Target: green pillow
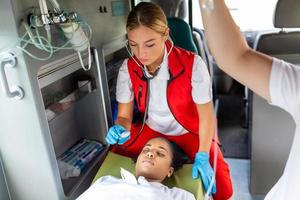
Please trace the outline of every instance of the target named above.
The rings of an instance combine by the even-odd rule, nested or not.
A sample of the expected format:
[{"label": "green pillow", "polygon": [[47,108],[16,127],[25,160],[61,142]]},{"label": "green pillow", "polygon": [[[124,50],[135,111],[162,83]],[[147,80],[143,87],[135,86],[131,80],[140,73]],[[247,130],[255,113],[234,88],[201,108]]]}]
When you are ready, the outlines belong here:
[{"label": "green pillow", "polygon": [[[171,178],[167,178],[164,182],[164,184],[170,187],[178,187],[186,190],[194,194],[197,200],[203,200],[204,198],[204,193],[200,179],[194,180],[191,175],[192,165],[193,164],[185,164],[182,168],[176,171]],[[129,171],[134,174],[135,168],[135,164],[132,160],[131,158],[123,156],[110,152],[108,154],[97,173],[93,181],[94,182],[99,178],[106,175],[110,175],[121,178],[120,177],[120,167],[121,167]]]}]

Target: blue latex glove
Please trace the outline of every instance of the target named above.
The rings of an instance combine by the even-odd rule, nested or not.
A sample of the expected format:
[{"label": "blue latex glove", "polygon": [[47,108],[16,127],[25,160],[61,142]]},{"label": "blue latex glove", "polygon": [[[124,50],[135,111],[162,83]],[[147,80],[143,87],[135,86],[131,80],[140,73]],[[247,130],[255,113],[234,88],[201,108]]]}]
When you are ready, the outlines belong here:
[{"label": "blue latex glove", "polygon": [[[206,193],[208,189],[213,177],[213,170],[209,162],[209,157],[208,153],[204,152],[197,152],[196,154],[194,163],[192,169],[192,175],[193,179],[197,179],[199,176],[200,174]],[[209,196],[216,192],[216,185],[214,181],[214,183],[211,192],[210,191]]]},{"label": "blue latex glove", "polygon": [[130,132],[126,130],[123,126],[119,125],[115,125],[111,127],[108,132],[105,139],[107,143],[112,144],[116,144],[116,143],[120,144],[124,144],[126,141],[130,139]]}]

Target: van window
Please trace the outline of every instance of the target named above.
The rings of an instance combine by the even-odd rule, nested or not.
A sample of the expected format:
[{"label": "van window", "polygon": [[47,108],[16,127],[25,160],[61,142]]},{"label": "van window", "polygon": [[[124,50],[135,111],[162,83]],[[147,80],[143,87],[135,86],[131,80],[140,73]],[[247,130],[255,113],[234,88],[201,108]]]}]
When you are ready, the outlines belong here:
[{"label": "van window", "polygon": [[[259,30],[269,30],[274,29],[273,20],[274,12],[277,0],[225,0],[226,3],[235,21],[238,25],[242,31]],[[203,25],[202,23],[199,5],[199,1],[193,1],[193,26],[199,28],[203,29]]]}]

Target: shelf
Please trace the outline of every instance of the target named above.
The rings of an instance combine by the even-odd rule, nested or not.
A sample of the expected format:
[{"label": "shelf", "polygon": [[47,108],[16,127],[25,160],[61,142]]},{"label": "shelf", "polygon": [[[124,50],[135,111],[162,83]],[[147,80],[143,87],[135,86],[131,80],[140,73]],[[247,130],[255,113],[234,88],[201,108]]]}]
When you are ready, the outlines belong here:
[{"label": "shelf", "polygon": [[92,125],[98,122],[97,117],[97,110],[94,109],[97,104],[97,99],[98,93],[96,90],[82,96],[71,104],[65,107],[66,109],[59,113],[55,114],[55,117],[48,122],[52,140],[55,150],[56,156],[59,156],[74,144],[81,138],[86,138],[93,139],[97,140],[99,137],[94,133],[99,133],[97,126]]},{"label": "shelf", "polygon": [[65,195],[69,197],[73,197],[77,195],[74,193],[77,193],[86,189],[91,183],[98,170],[100,167],[108,152],[108,147],[104,147],[104,148],[100,154],[94,158],[91,162],[82,172],[80,176],[67,179],[62,179],[63,188],[64,188]]},{"label": "shelf", "polygon": [[65,97],[57,102],[56,102],[52,104],[46,108],[46,113],[48,121],[49,122],[56,118],[57,116],[71,108],[75,104],[83,98],[91,93],[95,92],[95,90],[93,91],[91,91],[91,82],[87,82],[87,83],[78,89],[77,89],[70,94]]},{"label": "shelf", "polygon": [[[53,62],[43,66],[39,69],[38,74],[39,88],[43,88],[58,80],[59,80],[68,75],[82,68],[77,54],[73,54],[60,59],[59,59]],[[83,52],[82,57],[84,65],[88,65],[88,54]]]}]

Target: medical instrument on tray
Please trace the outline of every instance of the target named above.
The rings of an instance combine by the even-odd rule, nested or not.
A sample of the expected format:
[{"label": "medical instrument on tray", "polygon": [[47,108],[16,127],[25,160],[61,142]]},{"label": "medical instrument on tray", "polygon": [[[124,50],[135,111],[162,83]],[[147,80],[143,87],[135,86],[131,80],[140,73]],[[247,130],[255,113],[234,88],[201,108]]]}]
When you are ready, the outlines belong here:
[{"label": "medical instrument on tray", "polygon": [[85,139],[83,139],[74,145],[57,158],[58,165],[61,177],[64,179],[69,179],[67,178],[79,176],[82,171],[86,168],[90,161],[96,157],[104,148],[104,146],[100,143],[96,141]]}]

